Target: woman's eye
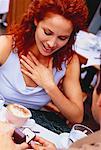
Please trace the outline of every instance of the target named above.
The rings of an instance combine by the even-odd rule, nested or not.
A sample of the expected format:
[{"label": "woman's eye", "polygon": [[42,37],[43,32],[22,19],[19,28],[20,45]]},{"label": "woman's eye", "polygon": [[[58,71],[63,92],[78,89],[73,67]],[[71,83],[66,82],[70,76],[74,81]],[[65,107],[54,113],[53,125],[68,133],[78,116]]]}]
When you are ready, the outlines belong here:
[{"label": "woman's eye", "polygon": [[69,38],[70,37],[66,37],[62,36],[58,38],[63,41],[65,40],[68,40]]},{"label": "woman's eye", "polygon": [[44,33],[47,35],[52,35],[51,31],[49,30],[44,30]]}]

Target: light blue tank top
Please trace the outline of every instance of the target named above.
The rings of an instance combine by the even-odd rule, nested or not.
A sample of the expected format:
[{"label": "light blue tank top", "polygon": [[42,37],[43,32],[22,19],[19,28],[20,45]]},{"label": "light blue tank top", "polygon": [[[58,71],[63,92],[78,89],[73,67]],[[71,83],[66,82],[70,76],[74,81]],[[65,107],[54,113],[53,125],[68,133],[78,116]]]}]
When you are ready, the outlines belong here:
[{"label": "light blue tank top", "polygon": [[[39,109],[48,103],[51,99],[47,94],[45,91],[45,90],[38,86],[36,87],[30,87],[26,86],[22,73],[20,69],[20,63],[19,58],[17,53],[15,53],[11,52],[7,60],[0,68],[0,93],[6,100],[6,104],[11,103],[18,103],[23,105],[29,108],[35,109]],[[56,84],[58,84],[60,80],[64,75],[66,70],[66,66],[64,62],[62,65],[62,70],[58,71],[57,72],[56,68],[53,68],[54,79]]]}]

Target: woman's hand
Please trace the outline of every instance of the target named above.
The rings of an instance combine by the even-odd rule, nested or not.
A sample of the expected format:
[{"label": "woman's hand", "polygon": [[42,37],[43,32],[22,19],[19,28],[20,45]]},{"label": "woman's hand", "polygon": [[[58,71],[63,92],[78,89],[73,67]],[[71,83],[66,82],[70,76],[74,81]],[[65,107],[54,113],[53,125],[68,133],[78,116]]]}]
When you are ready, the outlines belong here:
[{"label": "woman's hand", "polygon": [[50,86],[54,84],[54,82],[52,70],[52,59],[50,60],[48,68],[39,62],[34,55],[30,52],[28,54],[28,59],[27,57],[22,55],[22,59],[19,61],[21,61],[21,65],[22,65],[27,69],[21,68],[21,70],[22,72],[29,77],[38,85],[44,88],[45,89],[47,89],[47,86]]},{"label": "woman's hand", "polygon": [[14,129],[12,125],[7,123],[1,122],[0,123],[0,149],[3,150],[26,150],[28,147],[29,146],[25,143],[19,144],[15,144],[13,140],[12,141],[13,132],[14,134]]},{"label": "woman's hand", "polygon": [[[42,138],[37,136],[35,138],[34,141],[31,141],[31,145],[34,150],[56,150],[56,148],[54,144]],[[38,142],[38,143],[35,143],[35,142]],[[34,141],[36,141],[34,142]],[[38,144],[39,143],[39,144]]]}]

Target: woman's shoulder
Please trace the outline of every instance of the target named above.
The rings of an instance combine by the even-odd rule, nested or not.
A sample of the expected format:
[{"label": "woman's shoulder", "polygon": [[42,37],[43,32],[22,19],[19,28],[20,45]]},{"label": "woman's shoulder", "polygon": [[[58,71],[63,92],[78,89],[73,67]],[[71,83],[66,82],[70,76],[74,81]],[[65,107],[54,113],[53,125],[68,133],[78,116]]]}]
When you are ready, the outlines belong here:
[{"label": "woman's shoulder", "polygon": [[80,62],[79,58],[77,54],[73,54],[72,58],[70,60],[67,65],[66,74],[66,78],[67,76],[69,80],[69,76],[70,78],[73,77],[74,79],[74,75],[76,77],[77,75],[77,78],[80,72]]},{"label": "woman's shoulder", "polygon": [[1,35],[0,38],[0,63],[1,65],[4,64],[4,63],[8,57],[12,49],[12,42],[13,40],[11,35]]},{"label": "woman's shoulder", "polygon": [[68,66],[72,66],[73,64],[73,66],[81,64],[80,63],[80,62],[79,58],[77,54],[73,54],[72,58],[70,58],[68,65]]},{"label": "woman's shoulder", "polygon": [[[1,45],[5,45],[5,46],[8,45],[8,46],[11,45],[12,42],[12,37],[13,37],[12,35],[0,35],[0,47]],[[9,45],[8,44],[9,44]]]}]

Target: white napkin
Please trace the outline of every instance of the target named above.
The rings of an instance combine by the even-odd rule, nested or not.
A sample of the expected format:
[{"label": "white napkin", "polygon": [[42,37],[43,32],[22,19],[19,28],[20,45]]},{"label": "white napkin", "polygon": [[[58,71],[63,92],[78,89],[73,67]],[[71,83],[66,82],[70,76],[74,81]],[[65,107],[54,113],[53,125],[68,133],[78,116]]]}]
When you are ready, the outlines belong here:
[{"label": "white napkin", "polygon": [[76,37],[76,40],[73,46],[72,45],[72,49],[82,56],[88,59],[87,65],[85,66],[96,65],[100,65],[101,61],[100,63],[101,55],[101,36],[94,35],[94,34],[83,31],[80,30]]},{"label": "white napkin", "polygon": [[6,111],[7,111],[6,107],[3,106],[1,110],[0,111],[0,121],[5,121],[3,122],[7,121],[6,116]]},{"label": "white napkin", "polygon": [[34,119],[28,119],[22,127],[25,128],[29,128],[33,131],[34,131],[35,121]]}]

